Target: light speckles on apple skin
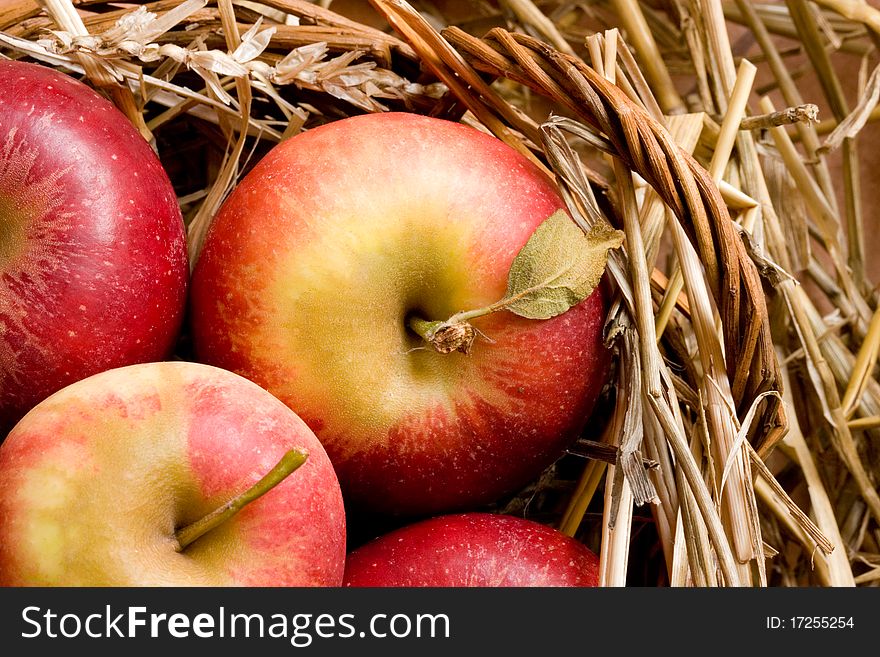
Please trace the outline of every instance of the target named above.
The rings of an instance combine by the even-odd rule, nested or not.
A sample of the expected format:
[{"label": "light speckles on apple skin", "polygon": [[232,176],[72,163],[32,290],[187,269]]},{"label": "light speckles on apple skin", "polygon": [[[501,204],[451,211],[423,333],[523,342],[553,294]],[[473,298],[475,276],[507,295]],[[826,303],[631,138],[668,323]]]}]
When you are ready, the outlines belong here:
[{"label": "light speckles on apple skin", "polygon": [[480,513],[465,513],[437,517],[412,524],[375,539],[352,552],[347,560],[344,587],[594,587],[598,585],[598,558],[582,544],[545,525],[515,517]]},{"label": "light speckles on apple skin", "polygon": [[[524,484],[559,457],[588,420],[593,404],[605,382],[610,356],[600,343],[604,303],[600,291],[567,314],[524,329],[489,330],[497,339],[496,352],[484,359],[482,367],[470,373],[471,385],[463,385],[464,394],[452,395],[453,407],[449,410],[439,407],[431,412],[415,411],[387,430],[387,438],[363,445],[357,456],[337,463],[338,474],[352,506],[404,515],[445,512],[485,505]],[[324,430],[318,433],[332,454],[337,453],[337,441],[351,440]],[[498,323],[525,324],[530,320],[498,317]],[[561,331],[555,323],[569,324]]]},{"label": "light speckles on apple skin", "polygon": [[0,203],[16,210],[19,242],[7,258],[0,257],[0,436],[4,434],[31,406],[68,383],[105,369],[167,357],[176,340],[183,317],[188,269],[182,219],[172,187],[154,153],[122,115],[90,88],[49,68],[17,62],[0,62],[0,88],[26,104],[7,102],[0,106],[0,128],[6,136],[0,147]]},{"label": "light speckles on apple skin", "polygon": [[[187,385],[185,394],[191,415],[188,432],[188,457],[191,469],[198,476],[202,498],[218,505],[228,499],[229,491],[244,491],[274,467],[286,451],[296,448],[309,454],[307,460],[286,479],[240,513],[232,522],[246,546],[241,554],[265,555],[259,560],[229,558],[226,567],[231,579],[242,585],[265,586],[267,582],[279,582],[289,586],[340,585],[345,554],[345,513],[336,475],[323,447],[308,426],[282,403],[243,377],[236,386],[219,377],[216,382],[206,378],[193,381]],[[315,531],[302,531],[311,524],[322,529]]]}]

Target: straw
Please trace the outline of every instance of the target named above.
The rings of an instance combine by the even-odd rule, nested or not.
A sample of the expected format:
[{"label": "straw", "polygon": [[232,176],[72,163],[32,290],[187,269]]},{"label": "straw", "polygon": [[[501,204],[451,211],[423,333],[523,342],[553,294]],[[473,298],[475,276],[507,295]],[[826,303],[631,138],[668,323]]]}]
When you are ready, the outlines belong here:
[{"label": "straw", "polygon": [[[626,245],[609,259],[607,276],[612,302],[606,334],[616,362],[600,403],[605,410],[553,468],[491,508],[541,519],[600,553],[602,584],[618,586],[641,582],[633,559],[649,562],[656,579],[676,586],[765,585],[880,586],[880,503],[876,446],[880,436],[880,304],[869,270],[873,207],[859,204],[874,182],[858,165],[864,128],[880,117],[880,10],[860,0],[754,3],[743,0],[676,0],[664,6],[621,0],[592,3],[535,2],[465,3],[453,12],[443,3],[376,0],[369,26],[335,11],[335,4],[293,0],[161,0],[136,7],[102,0],[24,0],[0,6],[0,54],[34,60],[81,77],[107,95],[158,150],[180,193],[194,261],[214,214],[246,169],[275,143],[328,122],[365,112],[404,111],[461,121],[497,136],[555,181],[573,219],[585,230],[601,221],[626,231]],[[860,69],[859,96],[846,98],[838,76],[839,60]],[[815,73],[824,97],[805,97],[798,77]],[[650,554],[634,553],[647,531],[655,542]],[[790,62],[803,53],[809,63],[799,71]],[[843,163],[840,175],[829,166],[832,155]],[[732,22],[745,37],[731,44]],[[831,117],[817,117],[817,105],[829,106]]]}]

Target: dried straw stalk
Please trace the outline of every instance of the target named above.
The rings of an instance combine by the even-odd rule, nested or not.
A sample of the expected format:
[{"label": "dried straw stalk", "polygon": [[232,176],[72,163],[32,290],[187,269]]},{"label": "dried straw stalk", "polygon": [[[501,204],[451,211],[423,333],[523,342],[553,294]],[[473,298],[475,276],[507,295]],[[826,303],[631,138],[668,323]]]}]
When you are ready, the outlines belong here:
[{"label": "dried straw stalk", "polygon": [[[662,554],[663,580],[674,585],[820,584],[833,586],[880,585],[880,505],[876,443],[880,433],[880,309],[865,267],[868,209],[860,206],[859,132],[880,114],[880,69],[869,75],[880,38],[878,10],[858,0],[798,0],[766,5],[742,0],[673,0],[665,11],[629,0],[474,3],[473,13],[438,33],[442,10],[422,1],[423,15],[402,0],[371,0],[392,30],[367,26],[333,12],[332,4],[292,0],[158,0],[137,11],[102,0],[15,0],[0,7],[0,49],[83,75],[108,94],[153,144],[180,126],[201,125],[200,147],[215,153],[200,183],[182,197],[195,254],[212,216],[255,152],[316,124],[358,112],[403,109],[464,121],[493,133],[555,177],[576,221],[585,228],[608,220],[626,231],[626,248],[613,254],[607,271],[618,298],[609,318],[608,341],[619,356],[612,393],[614,409],[601,431],[604,448],[577,446],[571,452],[588,457],[578,479],[550,470],[523,493],[529,503],[507,508],[528,509],[574,536],[589,540],[591,509],[602,509],[594,544],[601,550],[603,584],[622,585],[633,579],[636,510],[647,504]],[[787,59],[802,51],[822,84],[833,118],[816,124],[814,98],[804,98]],[[852,106],[846,102],[828,52],[862,58],[863,94]],[[745,26],[756,45],[745,58],[731,49],[727,20]],[[826,158],[839,148],[845,170],[834,179]],[[765,90],[753,90],[757,65],[774,79]],[[770,89],[780,92],[785,108],[755,97]],[[464,29],[488,21],[507,27],[478,33]]]}]

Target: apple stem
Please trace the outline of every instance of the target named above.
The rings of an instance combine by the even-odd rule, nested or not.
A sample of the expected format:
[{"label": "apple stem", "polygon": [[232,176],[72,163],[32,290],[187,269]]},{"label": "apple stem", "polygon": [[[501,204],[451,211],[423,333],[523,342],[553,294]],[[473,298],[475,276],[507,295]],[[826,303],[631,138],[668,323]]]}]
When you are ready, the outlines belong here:
[{"label": "apple stem", "polygon": [[467,311],[462,311],[455,314],[445,321],[446,324],[454,324],[464,322],[505,309],[509,305],[521,295],[516,295],[512,297],[506,297],[487,306],[480,308]]},{"label": "apple stem", "polygon": [[430,343],[434,333],[444,322],[438,321],[428,321],[416,316],[412,316],[408,318],[408,325],[418,335]]},{"label": "apple stem", "polygon": [[438,353],[447,354],[456,351],[468,354],[476,336],[476,331],[467,321],[429,321],[416,317],[409,317],[408,322],[409,327],[435,349]]},{"label": "apple stem", "polygon": [[303,464],[308,458],[307,452],[294,449],[287,452],[271,470],[250,488],[198,520],[176,531],[174,535],[177,542],[177,551],[181,552],[202,536],[228,520],[249,504],[259,498],[279,484]]},{"label": "apple stem", "polygon": [[457,351],[468,354],[478,332],[468,321],[501,310],[503,310],[526,293],[504,298],[485,307],[456,313],[444,321],[428,321],[416,316],[408,317],[408,324],[410,328],[427,342],[437,351],[445,354]]}]

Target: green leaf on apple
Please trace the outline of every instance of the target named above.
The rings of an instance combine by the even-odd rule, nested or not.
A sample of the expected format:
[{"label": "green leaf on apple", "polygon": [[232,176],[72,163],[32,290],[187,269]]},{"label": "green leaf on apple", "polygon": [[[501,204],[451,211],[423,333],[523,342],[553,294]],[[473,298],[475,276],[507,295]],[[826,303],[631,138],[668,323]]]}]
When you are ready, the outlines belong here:
[{"label": "green leaf on apple", "polygon": [[504,309],[527,319],[548,319],[565,312],[588,297],[599,283],[606,267],[609,249],[621,247],[625,234],[607,224],[594,227],[586,234],[575,224],[564,210],[560,209],[541,223],[514,259],[508,274],[507,292],[503,298],[485,307],[457,313],[445,321],[428,321],[412,316],[408,322],[410,327],[440,353],[469,352],[477,333],[468,321]]},{"label": "green leaf on apple", "polygon": [[548,319],[563,313],[589,296],[598,284],[606,267],[608,251],[621,246],[624,238],[623,232],[612,228],[608,224],[594,226],[586,235],[563,210],[558,210],[538,227],[514,259],[509,272],[507,290],[504,301],[504,309],[529,319]]}]

